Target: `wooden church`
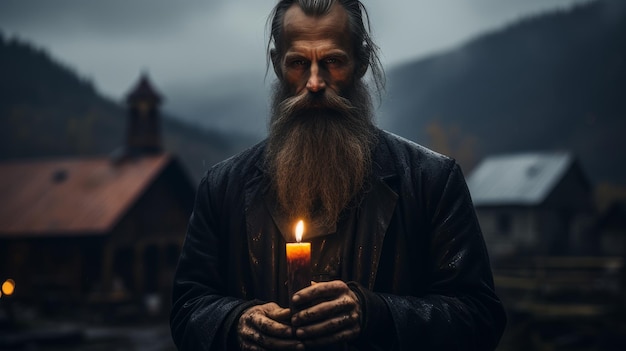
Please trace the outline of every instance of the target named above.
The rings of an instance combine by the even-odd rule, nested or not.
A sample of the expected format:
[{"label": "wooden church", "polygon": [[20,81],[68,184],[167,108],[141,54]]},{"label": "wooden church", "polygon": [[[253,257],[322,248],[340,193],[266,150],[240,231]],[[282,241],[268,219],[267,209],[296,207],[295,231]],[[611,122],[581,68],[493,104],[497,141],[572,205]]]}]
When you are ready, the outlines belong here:
[{"label": "wooden church", "polygon": [[128,116],[125,144],[110,155],[101,157],[34,160],[23,160],[0,163],[0,280],[13,279],[16,288],[10,299],[60,312],[70,307],[101,307],[105,309],[112,305],[136,306],[136,311],[146,308],[155,313],[167,310],[172,278],[193,204],[194,186],[179,160],[173,155],[162,150],[159,111],[162,99],[144,74],[127,96]]}]

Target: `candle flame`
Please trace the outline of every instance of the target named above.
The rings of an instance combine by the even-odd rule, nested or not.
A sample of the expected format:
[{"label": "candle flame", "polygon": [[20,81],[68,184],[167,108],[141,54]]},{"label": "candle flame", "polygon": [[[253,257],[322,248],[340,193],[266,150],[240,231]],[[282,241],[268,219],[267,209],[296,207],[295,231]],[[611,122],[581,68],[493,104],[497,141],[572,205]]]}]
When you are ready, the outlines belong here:
[{"label": "candle flame", "polygon": [[297,242],[301,242],[304,230],[304,224],[302,220],[301,220],[297,223],[295,231],[296,240]]}]

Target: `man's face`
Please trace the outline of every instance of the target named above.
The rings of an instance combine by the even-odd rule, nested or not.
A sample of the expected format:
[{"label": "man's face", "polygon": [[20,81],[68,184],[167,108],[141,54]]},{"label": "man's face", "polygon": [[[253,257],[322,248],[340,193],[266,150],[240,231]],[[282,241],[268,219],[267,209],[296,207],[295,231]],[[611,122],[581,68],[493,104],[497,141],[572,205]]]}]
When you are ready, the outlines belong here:
[{"label": "man's face", "polygon": [[350,36],[348,16],[342,6],[336,3],[328,14],[318,17],[306,15],[299,6],[294,5],[286,11],[284,19],[284,35],[285,53],[276,63],[281,73],[282,79],[292,96],[308,93],[320,93],[330,89],[339,96],[343,96],[345,91],[353,84],[354,80],[355,65]]}]

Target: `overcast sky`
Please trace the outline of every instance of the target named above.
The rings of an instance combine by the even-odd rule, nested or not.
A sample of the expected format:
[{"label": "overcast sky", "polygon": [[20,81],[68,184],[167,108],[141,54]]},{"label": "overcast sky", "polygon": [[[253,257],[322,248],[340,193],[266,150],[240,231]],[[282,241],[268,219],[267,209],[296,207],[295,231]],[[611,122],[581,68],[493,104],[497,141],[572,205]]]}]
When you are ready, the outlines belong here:
[{"label": "overcast sky", "polygon": [[[182,1],[160,0],[0,0],[0,28],[6,36],[17,36],[48,50],[52,55],[73,68],[84,77],[91,79],[100,91],[115,99],[119,99],[135,81],[141,70],[147,70],[157,86],[165,90],[178,86],[201,85],[247,74],[256,79],[265,71],[265,21],[276,0],[188,0]],[[561,9],[589,0],[363,0],[370,14],[375,39],[381,48],[383,63],[388,66],[451,48],[483,32],[499,28],[520,18],[550,10]]]}]

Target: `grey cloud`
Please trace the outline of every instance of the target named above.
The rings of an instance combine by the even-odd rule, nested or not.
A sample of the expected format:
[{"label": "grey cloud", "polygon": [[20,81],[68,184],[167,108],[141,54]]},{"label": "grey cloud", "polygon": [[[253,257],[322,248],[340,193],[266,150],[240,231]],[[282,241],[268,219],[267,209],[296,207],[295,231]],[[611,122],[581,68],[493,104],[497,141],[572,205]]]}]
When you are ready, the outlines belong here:
[{"label": "grey cloud", "polygon": [[31,31],[47,30],[59,32],[80,30],[84,30],[95,36],[115,36],[151,34],[175,30],[180,27],[184,26],[187,18],[197,12],[219,12],[222,5],[228,0],[188,0],[180,2],[168,0],[19,0],[1,0],[0,5],[0,27],[14,28],[18,30],[27,29]]},{"label": "grey cloud", "polygon": [[[198,84],[218,78],[240,75],[249,76],[251,72],[264,72],[265,19],[277,0],[0,0],[0,29],[10,35],[15,34],[44,48],[85,75],[92,77],[102,91],[112,96],[118,95],[127,88],[129,80],[142,69],[148,68],[156,80],[161,80],[164,86],[171,85]],[[383,63],[387,66],[451,48],[483,32],[505,24],[527,14],[586,1],[583,0],[363,0],[369,11],[376,41],[381,47]]]}]

